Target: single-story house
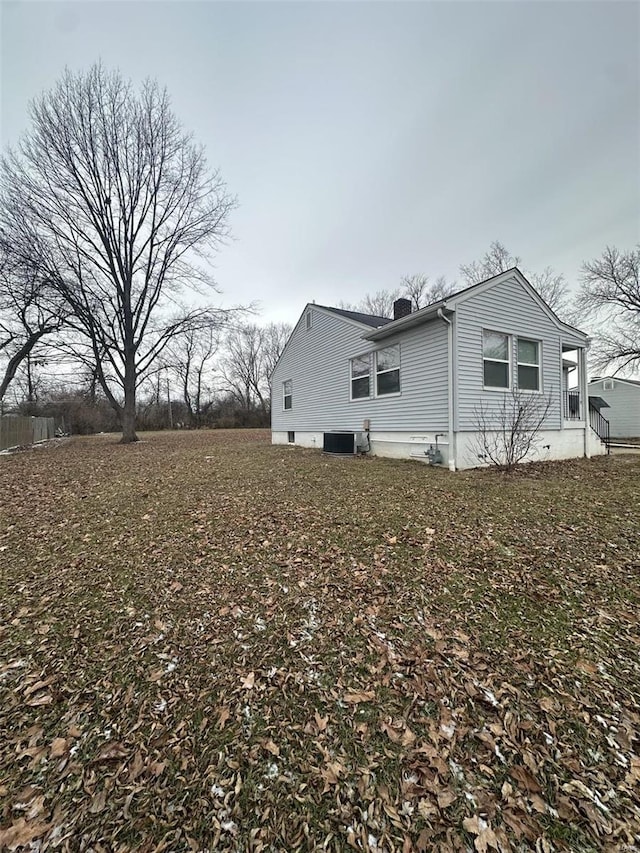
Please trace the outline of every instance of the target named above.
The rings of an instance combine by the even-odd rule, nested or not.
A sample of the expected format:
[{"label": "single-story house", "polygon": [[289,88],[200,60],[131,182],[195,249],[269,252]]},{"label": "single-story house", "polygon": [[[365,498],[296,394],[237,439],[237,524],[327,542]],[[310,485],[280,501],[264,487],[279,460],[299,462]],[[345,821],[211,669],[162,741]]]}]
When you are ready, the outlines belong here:
[{"label": "single-story house", "polygon": [[[516,267],[414,312],[408,299],[396,300],[393,319],[307,303],[272,374],[272,443],[332,449],[340,433],[352,436],[357,445],[375,455],[419,458],[446,465],[453,470],[486,464],[479,443],[484,428],[498,430],[506,401],[519,395],[533,404],[548,405],[537,444],[528,459],[561,459],[606,453],[605,445],[590,425],[587,389],[587,334],[560,321]],[[577,390],[568,390],[570,370]]]},{"label": "single-story house", "polygon": [[640,437],[640,381],[616,377],[600,377],[588,383],[588,395],[602,397],[608,405],[604,413],[610,425],[610,434],[612,438]]}]

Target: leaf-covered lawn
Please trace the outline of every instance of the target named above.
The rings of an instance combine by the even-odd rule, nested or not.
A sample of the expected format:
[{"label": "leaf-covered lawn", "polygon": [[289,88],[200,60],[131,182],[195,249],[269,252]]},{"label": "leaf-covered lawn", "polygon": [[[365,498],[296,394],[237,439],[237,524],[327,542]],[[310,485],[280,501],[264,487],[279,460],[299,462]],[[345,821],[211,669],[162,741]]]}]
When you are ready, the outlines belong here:
[{"label": "leaf-covered lawn", "polygon": [[640,843],[640,457],[623,456],[525,467],[508,478],[490,470],[453,474],[417,463],[377,459],[337,459],[297,448],[271,446],[265,431],[150,434],[139,445],[119,446],[113,436],[67,440],[1,459],[0,544],[0,849],[92,851],[467,851],[638,850]]}]

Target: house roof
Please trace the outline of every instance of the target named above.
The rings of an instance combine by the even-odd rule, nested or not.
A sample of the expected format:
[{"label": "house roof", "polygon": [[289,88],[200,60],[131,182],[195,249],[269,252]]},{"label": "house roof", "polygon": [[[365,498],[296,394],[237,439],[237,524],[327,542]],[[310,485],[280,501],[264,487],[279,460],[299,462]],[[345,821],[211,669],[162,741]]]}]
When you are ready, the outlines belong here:
[{"label": "house roof", "polygon": [[382,317],[344,309],[336,308],[328,306],[317,305],[314,307],[319,307],[337,314],[364,324],[373,328],[377,328],[388,323],[392,322],[391,318]]},{"label": "house roof", "polygon": [[465,288],[406,316],[386,323],[383,328],[379,328],[364,336],[367,340],[378,340],[414,327],[435,318],[443,313],[454,313],[457,304],[464,301],[473,294],[492,287],[502,281],[506,280],[510,277],[515,277],[525,286],[558,328],[578,336],[588,343],[588,336],[583,332],[561,321],[528,281],[516,266],[490,278]]},{"label": "house roof", "polygon": [[[297,323],[287,341],[274,367],[274,372],[287,350],[297,328],[302,322],[309,309],[319,309],[324,312],[328,312],[342,317],[349,322],[368,327],[375,330],[384,325],[393,322],[390,318],[382,317],[344,309],[321,305],[314,302],[306,305]],[[366,333],[361,336],[366,339]]]},{"label": "house roof", "polygon": [[602,382],[609,379],[615,380],[617,382],[622,382],[633,386],[640,387],[640,380],[634,380],[622,377],[614,376],[606,376],[604,377],[599,377],[596,379],[591,380],[588,384],[591,385]]}]

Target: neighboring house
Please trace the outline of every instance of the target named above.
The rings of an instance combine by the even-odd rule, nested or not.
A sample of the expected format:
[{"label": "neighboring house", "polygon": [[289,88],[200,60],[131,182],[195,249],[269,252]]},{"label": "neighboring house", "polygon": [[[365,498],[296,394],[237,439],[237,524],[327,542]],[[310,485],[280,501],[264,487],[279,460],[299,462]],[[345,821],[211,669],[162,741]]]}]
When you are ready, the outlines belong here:
[{"label": "neighboring house", "polygon": [[640,437],[640,381],[615,377],[601,377],[590,382],[588,386],[588,392],[590,396],[599,396],[608,404],[603,413],[610,425],[610,434],[612,438]]},{"label": "neighboring house", "polygon": [[[478,445],[479,407],[494,416],[513,389],[551,401],[536,458],[555,459],[589,456],[605,452],[604,445],[588,423],[586,354],[590,340],[584,333],[561,322],[516,267],[412,313],[409,300],[396,300],[393,320],[308,303],[284,349],[272,376],[272,442],[323,448],[326,433],[343,431],[364,432],[363,441],[374,455],[425,458],[437,443],[443,463],[453,470],[482,465]],[[568,373],[573,370],[578,391],[568,391]]]}]

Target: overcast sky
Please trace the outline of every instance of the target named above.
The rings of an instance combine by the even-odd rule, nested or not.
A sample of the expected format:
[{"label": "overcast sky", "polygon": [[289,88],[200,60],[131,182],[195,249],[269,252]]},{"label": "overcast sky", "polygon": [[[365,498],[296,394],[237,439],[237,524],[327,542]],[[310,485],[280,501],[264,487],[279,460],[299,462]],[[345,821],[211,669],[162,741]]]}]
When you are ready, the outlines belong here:
[{"label": "overcast sky", "polygon": [[99,59],[137,82],[150,75],[168,87],[176,114],[204,145],[240,204],[231,221],[235,241],[220,252],[216,275],[226,304],[261,300],[264,320],[296,320],[307,300],[327,304],[357,300],[367,292],[397,286],[402,275],[418,272],[455,278],[460,264],[475,260],[498,238],[533,271],[551,265],[575,283],[582,260],[598,256],[607,243],[630,249],[640,237],[640,4],[636,2],[286,2],[22,2],[1,2],[1,113],[3,146],[15,143],[28,123],[28,100],[53,84],[66,66],[81,70]]}]

